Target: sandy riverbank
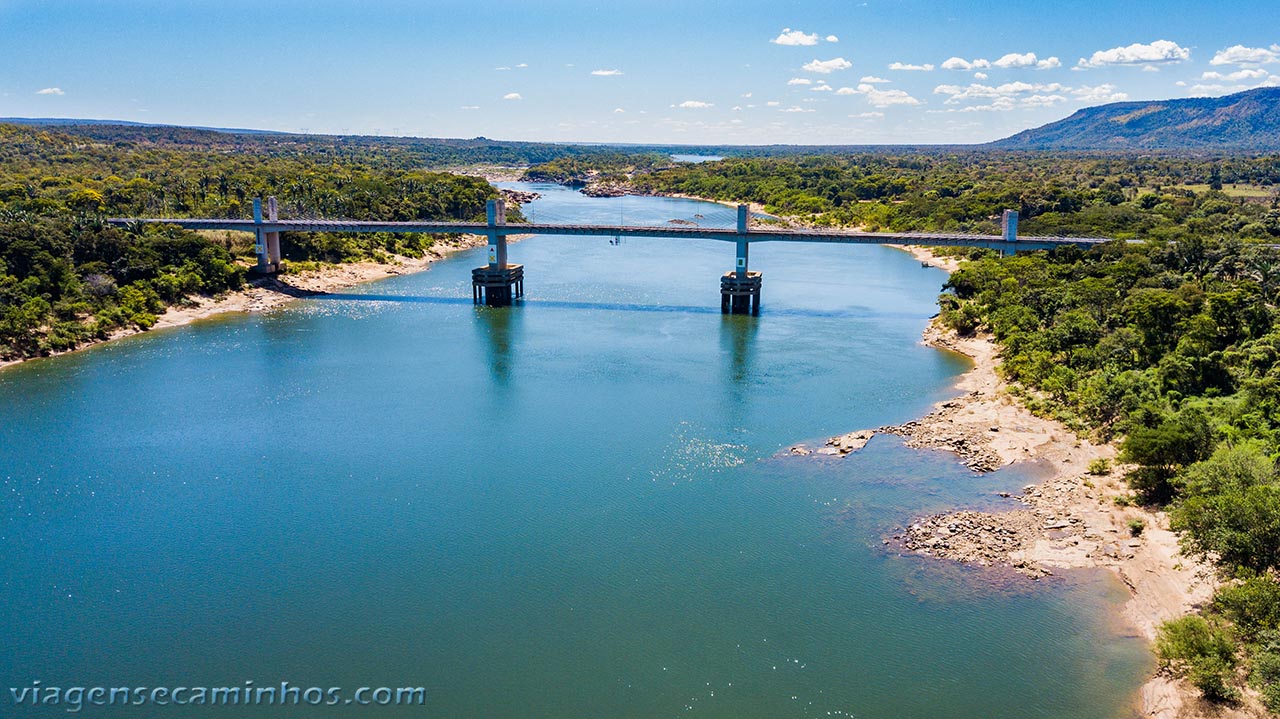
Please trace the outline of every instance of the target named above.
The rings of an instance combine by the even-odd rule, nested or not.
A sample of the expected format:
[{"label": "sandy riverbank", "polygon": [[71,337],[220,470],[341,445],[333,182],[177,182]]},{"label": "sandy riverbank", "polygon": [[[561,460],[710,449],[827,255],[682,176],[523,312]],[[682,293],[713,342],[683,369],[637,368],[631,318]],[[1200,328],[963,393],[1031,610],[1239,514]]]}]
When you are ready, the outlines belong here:
[{"label": "sandy riverbank", "polygon": [[[670,197],[673,198],[694,200],[706,202],[710,202],[735,209],[742,203],[732,201],[718,200],[681,193],[659,193],[654,196]],[[748,203],[750,213],[755,214],[768,214],[761,203],[753,202]]]},{"label": "sandy riverbank", "polygon": [[[923,335],[926,344],[970,356],[975,365],[955,385],[961,396],[939,403],[924,418],[901,425],[860,431],[833,438],[822,449],[793,448],[793,453],[847,454],[858,450],[876,433],[901,435],[909,447],[947,449],[976,471],[987,471],[1018,462],[1041,462],[1052,469],[1047,479],[1007,498],[1008,510],[996,512],[956,511],[915,519],[900,533],[884,540],[904,551],[982,565],[1006,565],[1035,580],[1060,569],[1101,567],[1112,571],[1128,588],[1131,596],[1122,609],[1124,619],[1150,641],[1162,622],[1189,612],[1209,600],[1216,585],[1210,568],[1181,555],[1165,513],[1118,505],[1115,498],[1129,495],[1119,468],[1099,477],[1088,473],[1089,462],[1102,457],[1114,462],[1117,450],[1113,444],[1096,444],[1080,439],[1062,423],[1033,415],[1014,397],[996,371],[999,361],[997,345],[988,337],[963,338],[935,323]],[[1138,699],[1142,716],[1163,719],[1255,716],[1250,710],[1208,706],[1189,685],[1158,674],[1142,687]],[[904,247],[921,261],[954,272],[958,260],[934,257],[927,248]],[[1135,537],[1129,528],[1130,520],[1140,520],[1145,528]]]},{"label": "sandy riverbank", "polygon": [[[317,270],[253,279],[241,290],[214,297],[191,297],[186,305],[170,307],[149,331],[180,326],[221,314],[239,312],[250,313],[270,311],[296,299],[322,294],[368,282],[427,269],[432,263],[454,252],[482,246],[487,239],[479,235],[463,235],[455,240],[437,242],[420,258],[396,256],[387,262],[362,262],[323,267]],[[108,339],[84,344],[74,352],[100,343],[143,332],[137,329],[117,330]],[[26,361],[20,360],[0,361],[0,369]],[[526,236],[508,237],[508,242],[516,242]]]}]

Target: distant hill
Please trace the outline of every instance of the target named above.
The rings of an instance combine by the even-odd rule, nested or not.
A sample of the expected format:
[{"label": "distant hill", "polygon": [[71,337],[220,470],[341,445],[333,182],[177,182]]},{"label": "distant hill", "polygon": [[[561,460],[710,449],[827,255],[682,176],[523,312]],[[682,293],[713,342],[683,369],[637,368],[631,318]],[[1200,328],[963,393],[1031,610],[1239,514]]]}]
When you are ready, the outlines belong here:
[{"label": "distant hill", "polygon": [[482,136],[468,139],[397,136],[312,134],[253,129],[189,126],[104,119],[0,117],[0,123],[45,128],[105,142],[128,142],[171,146],[252,149],[265,147],[370,146],[455,148],[496,150],[500,148],[537,152],[522,160],[511,155],[472,159],[473,162],[534,163],[556,157],[612,151],[630,154],[655,153],[669,154],[767,157],[801,155],[922,152],[962,152],[975,149],[974,145],[741,145],[581,142],[542,142],[491,140]]},{"label": "distant hill", "polygon": [[1280,150],[1280,88],[1260,88],[1222,97],[1112,103],[1080,110],[1065,119],[1019,133],[986,146],[997,149],[1038,149],[1119,150],[1154,149],[1185,150]]},{"label": "distant hill", "polygon": [[170,129],[174,128],[198,130],[232,134],[265,135],[272,135],[291,134],[267,130],[210,127],[204,126],[182,126],[160,123],[146,123],[133,121],[117,120],[65,118],[36,118],[0,117],[0,123],[35,126],[65,127],[70,126],[113,126],[143,128]]}]

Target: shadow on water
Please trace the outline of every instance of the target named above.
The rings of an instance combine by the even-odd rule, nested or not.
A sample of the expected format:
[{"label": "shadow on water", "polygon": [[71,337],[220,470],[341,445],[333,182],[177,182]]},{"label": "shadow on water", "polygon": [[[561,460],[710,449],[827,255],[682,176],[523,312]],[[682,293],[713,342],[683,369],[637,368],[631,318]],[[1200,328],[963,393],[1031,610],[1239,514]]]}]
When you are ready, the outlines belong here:
[{"label": "shadow on water", "polygon": [[475,308],[476,327],[483,335],[488,348],[490,374],[495,383],[505,387],[508,383],[513,369],[514,349],[517,344],[521,325],[522,314],[513,307],[499,308],[479,306]]},{"label": "shadow on water", "polygon": [[[700,306],[570,301],[526,299],[520,301],[515,307],[525,306],[554,309],[575,310],[597,310],[650,313],[720,314],[719,306]],[[889,319],[901,318],[916,319],[920,317],[918,313],[887,313],[859,307],[834,310],[823,310],[803,308],[780,308],[770,309],[762,306],[760,316],[769,316],[813,318],[843,318],[862,319],[870,317]],[[318,301],[350,301],[453,305],[472,305],[474,300],[467,297],[339,293],[329,293],[306,298]]]},{"label": "shadow on water", "polygon": [[721,350],[729,355],[729,375],[736,400],[740,399],[744,386],[750,381],[754,349],[754,342],[758,327],[759,318],[748,315],[723,315],[720,327]]}]

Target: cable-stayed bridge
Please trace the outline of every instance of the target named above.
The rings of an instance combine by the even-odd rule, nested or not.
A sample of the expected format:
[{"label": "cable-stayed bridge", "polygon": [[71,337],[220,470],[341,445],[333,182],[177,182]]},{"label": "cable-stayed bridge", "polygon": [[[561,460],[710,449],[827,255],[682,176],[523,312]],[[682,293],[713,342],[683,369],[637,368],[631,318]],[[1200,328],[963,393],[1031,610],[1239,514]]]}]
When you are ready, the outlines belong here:
[{"label": "cable-stayed bridge", "polygon": [[1006,253],[1036,250],[1050,250],[1066,246],[1089,247],[1113,241],[1102,237],[1019,236],[1016,211],[1004,211],[1000,235],[947,232],[871,232],[849,229],[752,226],[748,205],[738,205],[734,222],[721,224],[723,218],[714,217],[708,222],[650,225],[623,224],[588,224],[547,221],[507,224],[504,200],[488,201],[486,222],[418,221],[392,222],[339,219],[279,219],[274,197],[265,202],[254,200],[254,219],[174,218],[112,218],[111,224],[157,223],[177,225],[192,230],[229,230],[255,233],[259,272],[270,273],[278,270],[281,261],[280,232],[299,232],[476,234],[488,237],[488,265],[473,270],[473,299],[494,306],[506,306],[523,296],[524,267],[507,261],[507,236],[528,234],[568,236],[644,237],[733,242],[736,246],[736,267],[721,278],[722,312],[738,314],[759,312],[762,274],[749,270],[749,244],[755,242],[782,242],[983,247]]}]

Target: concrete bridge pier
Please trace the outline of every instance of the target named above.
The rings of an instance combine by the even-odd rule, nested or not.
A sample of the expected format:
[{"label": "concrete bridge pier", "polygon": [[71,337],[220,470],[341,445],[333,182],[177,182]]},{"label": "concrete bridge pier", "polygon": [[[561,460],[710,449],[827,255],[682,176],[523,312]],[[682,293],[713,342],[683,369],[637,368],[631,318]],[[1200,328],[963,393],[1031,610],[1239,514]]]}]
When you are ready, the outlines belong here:
[{"label": "concrete bridge pier", "polygon": [[[282,259],[280,243],[280,233],[276,231],[265,232],[267,259],[268,268],[272,272],[279,272]],[[266,216],[267,221],[273,223],[278,222],[278,209],[276,197],[270,195],[267,199]]]},{"label": "concrete bridge pier", "polygon": [[1009,242],[1013,242],[1017,241],[1017,229],[1019,216],[1017,210],[1005,209],[1002,214],[1001,233],[1005,241]]},{"label": "concrete bridge pier", "polygon": [[[1001,221],[1001,235],[1003,240],[1007,243],[1015,243],[1018,239],[1018,234],[1017,229],[1019,216],[1017,210],[1007,209],[1003,211]],[[1001,249],[999,254],[1003,257],[1006,253],[1011,254],[1016,254],[1016,246],[1011,244],[1005,249]]]},{"label": "concrete bridge pier", "polygon": [[761,300],[762,276],[760,272],[749,271],[749,243],[747,239],[749,219],[749,205],[738,205],[737,230],[738,235],[735,270],[725,273],[721,278],[721,311],[725,314],[744,314],[759,315]]},{"label": "concrete bridge pier", "polygon": [[486,205],[488,246],[488,264],[472,270],[473,302],[477,304],[483,303],[490,307],[510,306],[515,300],[523,297],[523,265],[508,264],[506,234],[501,228],[506,224],[505,200],[489,200]]},{"label": "concrete bridge pier", "polygon": [[[257,262],[254,271],[260,274],[271,274],[279,271],[281,262],[280,235],[279,231],[267,231],[263,229],[264,217],[264,210],[262,198],[253,198],[253,219],[255,226],[255,251]],[[276,197],[272,196],[267,198],[265,220],[270,223],[278,222],[278,213]]]},{"label": "concrete bridge pier", "polygon": [[266,235],[262,228],[263,220],[263,206],[262,199],[255,197],[253,201],[253,220],[255,227],[255,244],[254,249],[257,261],[254,271],[259,274],[270,274]]}]

